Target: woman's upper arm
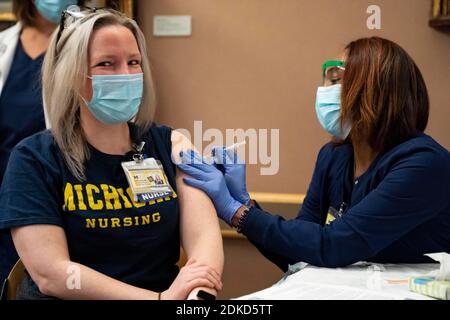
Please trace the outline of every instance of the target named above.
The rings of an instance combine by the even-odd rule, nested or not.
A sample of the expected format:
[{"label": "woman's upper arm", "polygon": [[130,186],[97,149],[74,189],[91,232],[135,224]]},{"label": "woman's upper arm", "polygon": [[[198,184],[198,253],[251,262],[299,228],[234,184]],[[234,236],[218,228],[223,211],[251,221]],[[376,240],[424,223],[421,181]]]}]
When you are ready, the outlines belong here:
[{"label": "woman's upper arm", "polygon": [[[180,228],[182,245],[188,257],[191,257],[193,253],[200,254],[196,249],[201,241],[213,250],[220,253],[223,258],[222,240],[219,223],[213,204],[207,195],[202,191],[184,184],[183,177],[186,175],[178,169],[176,173],[177,188],[180,206]],[[172,148],[173,158],[178,164],[179,158],[179,153],[181,150],[194,149],[190,141],[183,135],[176,131],[172,131]],[[209,253],[205,252],[205,255]]]}]

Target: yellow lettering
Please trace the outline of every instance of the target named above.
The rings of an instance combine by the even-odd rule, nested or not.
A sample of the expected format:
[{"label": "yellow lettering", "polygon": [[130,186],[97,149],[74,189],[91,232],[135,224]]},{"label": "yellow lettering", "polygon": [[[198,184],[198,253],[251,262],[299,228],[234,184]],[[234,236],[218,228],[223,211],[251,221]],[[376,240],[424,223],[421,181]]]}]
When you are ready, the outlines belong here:
[{"label": "yellow lettering", "polygon": [[160,213],[158,212],[153,214],[152,213],[152,218],[153,222],[159,222],[160,220]]},{"label": "yellow lettering", "polygon": [[132,208],[132,205],[128,197],[124,194],[124,190],[122,188],[118,188],[117,191],[121,198],[122,198],[124,205],[125,208]]},{"label": "yellow lettering", "polygon": [[111,218],[111,226],[112,228],[119,227],[120,227],[120,219],[118,218]]},{"label": "yellow lettering", "polygon": [[[107,210],[115,210],[122,209],[122,206],[119,200],[119,196],[115,187],[109,186],[105,184],[101,184],[100,186],[103,191]],[[112,205],[111,200],[115,201],[114,202],[114,206]],[[111,191],[108,190],[111,189]]]},{"label": "yellow lettering", "polygon": [[99,219],[99,224],[100,228],[107,228],[108,226],[108,219],[104,218],[99,218],[98,221]]},{"label": "yellow lettering", "polygon": [[93,193],[99,194],[101,192],[100,191],[97,186],[91,184],[87,184],[86,187],[86,191],[88,200],[88,204],[91,209],[94,210],[102,210],[103,208],[103,202],[100,200],[99,200],[95,202]]},{"label": "yellow lettering", "polygon": [[79,210],[87,210],[86,204],[84,203],[84,199],[82,191],[83,187],[82,185],[78,184],[73,186],[76,192],[78,200],[78,206]]},{"label": "yellow lettering", "polygon": [[146,216],[141,216],[142,220],[142,224],[141,222],[142,225],[149,224],[150,224],[150,215],[144,215]]},{"label": "yellow lettering", "polygon": [[123,219],[123,225],[124,227],[128,227],[132,226],[132,219],[131,217],[127,217]]},{"label": "yellow lettering", "polygon": [[97,220],[93,219],[86,219],[86,228],[95,228],[95,221]]},{"label": "yellow lettering", "polygon": [[64,201],[63,210],[66,211],[73,211],[76,209],[74,201],[74,197],[72,184],[68,183],[67,182],[65,187],[64,194]]},{"label": "yellow lettering", "polygon": [[159,222],[161,219],[160,213],[156,211],[156,213],[139,216],[119,218],[87,218],[85,228],[88,229],[95,229],[97,226],[98,221],[98,227],[103,229],[112,228],[116,228],[136,226],[142,226],[150,224]]}]

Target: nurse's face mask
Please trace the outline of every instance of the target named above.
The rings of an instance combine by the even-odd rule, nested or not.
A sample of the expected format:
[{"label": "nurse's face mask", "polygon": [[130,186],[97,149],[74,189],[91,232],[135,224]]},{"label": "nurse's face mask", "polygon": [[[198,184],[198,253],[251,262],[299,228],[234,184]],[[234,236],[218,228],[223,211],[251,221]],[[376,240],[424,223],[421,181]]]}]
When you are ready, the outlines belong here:
[{"label": "nurse's face mask", "polygon": [[316,113],[320,124],[328,133],[338,138],[345,140],[349,134],[351,129],[351,124],[347,124],[342,127],[340,122],[341,112],[341,86],[342,80],[345,70],[345,64],[343,61],[335,60],[331,60],[326,62],[322,65],[323,85],[317,89],[316,104]]}]

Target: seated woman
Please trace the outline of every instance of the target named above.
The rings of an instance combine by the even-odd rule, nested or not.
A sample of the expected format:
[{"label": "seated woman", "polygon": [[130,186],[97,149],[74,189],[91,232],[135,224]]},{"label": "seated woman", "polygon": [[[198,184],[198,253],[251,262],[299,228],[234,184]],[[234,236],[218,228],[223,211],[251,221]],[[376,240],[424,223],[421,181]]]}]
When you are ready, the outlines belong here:
[{"label": "seated woman", "polygon": [[[212,203],[205,194],[184,184],[181,174],[172,163],[172,154],[192,144],[168,127],[152,125],[154,94],[144,37],[136,23],[120,13],[110,10],[89,10],[80,12],[75,9],[65,12],[61,28],[52,38],[43,66],[43,96],[52,129],[34,135],[21,142],[12,153],[0,194],[0,229],[11,230],[14,243],[29,275],[19,287],[18,298],[105,299],[195,299],[200,289],[215,295],[222,286],[223,251],[220,229]],[[166,178],[173,191],[145,202],[135,201],[133,185],[129,185],[122,164],[136,159],[136,164],[143,163],[136,155],[156,159],[162,164],[162,168],[153,169],[155,174]],[[176,265],[180,255],[180,242],[189,260],[180,271]],[[142,146],[145,141],[142,151],[136,145]]]},{"label": "seated woman", "polygon": [[[410,263],[433,262],[423,254],[435,252],[450,252],[450,153],[424,132],[428,121],[429,105],[427,90],[420,71],[408,54],[398,45],[385,39],[374,37],[361,39],[350,43],[341,59],[328,61],[322,67],[324,84],[317,90],[316,111],[319,122],[326,131],[337,139],[327,144],[319,152],[314,173],[305,199],[297,218],[286,221],[282,217],[269,214],[257,206],[253,206],[245,186],[245,165],[233,163],[235,159],[222,148],[215,149],[220,168],[215,167],[192,152],[184,153],[180,168],[191,176],[186,182],[205,191],[212,199],[221,218],[244,234],[264,255],[284,270],[288,265],[301,261],[318,266],[333,267],[344,266],[363,260],[384,263]],[[198,161],[190,161],[195,156]]]}]

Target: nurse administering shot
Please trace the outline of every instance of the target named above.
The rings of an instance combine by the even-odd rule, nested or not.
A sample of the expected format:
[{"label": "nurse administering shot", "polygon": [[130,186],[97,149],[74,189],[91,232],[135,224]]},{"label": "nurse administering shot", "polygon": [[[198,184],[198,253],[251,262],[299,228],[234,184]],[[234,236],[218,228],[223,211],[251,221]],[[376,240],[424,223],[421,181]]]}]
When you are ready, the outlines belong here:
[{"label": "nurse administering shot", "polygon": [[290,264],[302,261],[318,266],[331,267],[345,266],[360,261],[370,261],[384,263],[413,263],[432,262],[423,254],[435,252],[450,252],[450,153],[424,132],[428,123],[429,103],[427,89],[420,70],[409,55],[398,45],[386,39],[374,37],[355,40],[348,45],[340,59],[327,61],[322,65],[323,84],[317,90],[315,110],[321,125],[334,139],[321,148],[305,199],[297,217],[291,221],[264,211],[255,201],[251,200],[246,187],[245,164],[239,162],[233,149],[217,148],[213,149],[214,163],[191,150],[180,153],[184,162],[177,166],[188,175],[183,180],[188,184],[204,191],[212,199],[219,217],[249,239],[265,256],[285,271]]}]

